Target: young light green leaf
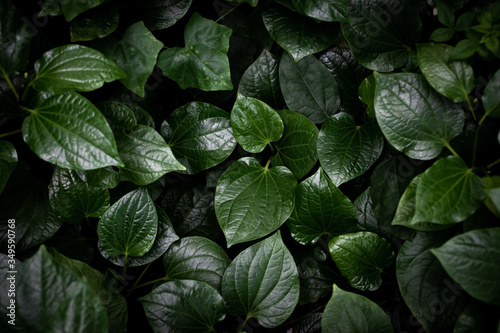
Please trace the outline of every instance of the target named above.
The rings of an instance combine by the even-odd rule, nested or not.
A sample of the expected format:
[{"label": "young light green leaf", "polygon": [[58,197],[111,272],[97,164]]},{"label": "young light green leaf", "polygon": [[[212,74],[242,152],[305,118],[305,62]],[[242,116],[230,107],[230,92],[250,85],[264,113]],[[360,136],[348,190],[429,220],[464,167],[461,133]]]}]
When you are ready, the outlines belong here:
[{"label": "young light green leaf", "polygon": [[188,173],[195,174],[212,167],[224,161],[232,152],[237,144],[233,134],[230,121],[230,115],[225,111],[210,104],[199,102],[192,102],[177,109],[169,115],[162,125],[161,129],[161,133],[175,156],[180,163],[185,166]]},{"label": "young light green leaf", "polygon": [[217,290],[221,291],[221,284],[223,275],[231,261],[222,248],[216,243],[204,237],[193,236],[184,238],[172,245],[168,250],[163,257],[163,263],[166,275],[164,280],[193,280],[205,282]]},{"label": "young light green leaf", "polygon": [[122,129],[129,130],[133,130],[138,124],[136,120],[135,116],[133,112],[129,107],[124,104],[114,101],[104,101],[96,104],[96,106],[106,118],[110,126],[113,130]]},{"label": "young light green leaf", "polygon": [[317,23],[311,19],[278,5],[267,6],[265,11],[262,11],[262,15],[263,21],[271,37],[282,47],[292,55],[295,62],[307,56],[324,50],[334,43],[340,36],[340,32],[336,30],[330,25]]},{"label": "young light green leaf", "polygon": [[498,70],[493,76],[487,85],[481,98],[485,111],[485,117],[490,116],[494,118],[500,118],[500,97],[498,93],[500,89],[500,70]]},{"label": "young light green leaf", "polygon": [[68,223],[75,224],[80,223],[85,217],[95,217],[99,218],[109,207],[110,203],[110,198],[109,191],[105,188],[100,188],[91,186],[81,179],[76,171],[57,167],[54,171],[49,189],[49,201],[54,211],[60,219]]},{"label": "young light green leaf", "polygon": [[314,166],[318,160],[316,150],[317,146],[318,128],[308,118],[296,112],[288,110],[278,111],[284,125],[284,130],[282,138],[274,144],[277,150],[276,154],[271,161],[271,166],[284,166],[291,170],[297,179],[304,177]]},{"label": "young light green leaf", "polygon": [[85,91],[90,91],[95,90],[103,86],[105,82],[109,82],[127,77],[126,73],[112,61],[108,59],[100,52],[91,48],[75,44],[71,44],[54,48],[44,53],[40,59],[36,61],[34,68],[36,73],[36,77],[33,81],[33,86],[37,91],[46,92],[53,94],[59,94],[68,90]]},{"label": "young light green leaf", "polygon": [[217,218],[226,238],[228,247],[238,243],[254,240],[267,235],[279,228],[291,214],[294,206],[294,195],[297,184],[296,178],[287,168],[279,166],[271,168],[262,167],[256,159],[251,157],[246,157],[234,162],[231,166],[219,179],[216,190],[215,199],[215,210]]},{"label": "young light green leaf", "polygon": [[323,122],[338,110],[340,103],[338,88],[336,80],[329,72],[322,63],[313,56],[309,56],[304,58],[296,64],[288,53],[284,52],[280,62],[279,75],[281,88],[284,98],[289,109],[302,114],[310,119],[313,123],[318,124]]},{"label": "young light green leaf", "polygon": [[378,123],[387,140],[397,149],[414,159],[429,160],[438,156],[444,146],[449,145],[450,141],[461,133],[464,122],[464,114],[458,105],[454,104],[448,99],[436,93],[421,75],[409,73],[388,74],[386,75],[375,73],[377,86],[375,92],[375,110]]},{"label": "young light green leaf", "polygon": [[90,12],[79,16],[71,22],[70,29],[71,42],[84,41],[94,40],[93,39],[106,37],[118,28],[119,18],[119,13],[117,7],[109,7],[108,9]]},{"label": "young light green leaf", "polygon": [[283,122],[277,112],[260,100],[250,97],[239,95],[230,114],[231,124],[236,140],[247,152],[258,153],[264,150],[266,146],[272,142],[278,141],[282,136],[284,129]]},{"label": "young light green leaf", "polygon": [[375,123],[366,123],[360,126],[357,126],[352,116],[346,113],[341,113],[333,116],[326,120],[319,133],[317,147],[319,160],[322,166],[335,185],[338,186],[365,173],[377,160],[380,156],[382,152],[384,144],[383,136],[378,127]]},{"label": "young light green leaf", "polygon": [[60,1],[60,7],[63,14],[67,22],[71,21],[80,14],[103,3],[106,0],[75,0],[71,1]]},{"label": "young light green leaf", "polygon": [[227,54],[229,47],[229,38],[232,32],[231,29],[204,18],[199,13],[194,13],[185,28],[184,35],[185,48],[176,47],[170,48],[162,52],[159,57],[157,64],[165,75],[178,83],[182,90],[191,87],[207,91],[220,90],[232,90],[233,86],[231,80],[229,65]]},{"label": "young light green leaf", "polygon": [[278,2],[297,12],[321,21],[336,22],[349,21],[347,14],[348,0],[329,0],[325,1],[309,0],[278,0]]},{"label": "young light green leaf", "polygon": [[391,1],[379,0],[351,0],[348,10],[349,23],[342,23],[342,32],[349,43],[352,51],[357,60],[364,66],[370,69],[385,72],[391,71],[404,65],[408,58],[412,46],[419,37],[422,25],[420,15],[416,15],[417,9],[406,1],[402,0]]},{"label": "young light green leaf", "polygon": [[248,318],[256,318],[261,325],[266,328],[273,328],[282,324],[292,313],[299,299],[299,276],[293,258],[281,239],[281,235],[279,231],[273,235],[249,247],[240,253],[227,268],[222,281],[222,295],[227,306],[230,314],[235,316],[244,315]]},{"label": "young light green leaf", "polygon": [[295,196],[295,206],[292,214],[288,220],[287,223],[293,237],[296,241],[304,245],[315,244],[323,234],[334,235],[338,235],[352,232],[357,230],[357,213],[355,208],[351,201],[330,181],[320,167],[315,174],[301,182],[298,186]]},{"label": "young light green leaf", "polygon": [[430,250],[438,259],[446,271],[454,280],[458,282],[463,289],[472,296],[484,302],[495,305],[500,305],[500,286],[498,282],[500,279],[500,263],[498,259],[500,252],[500,245],[498,241],[500,238],[500,228],[477,229],[454,237],[438,248]]},{"label": "young light green leaf", "polygon": [[417,188],[415,201],[415,214],[411,223],[424,222],[428,222],[440,224],[451,224],[461,222],[473,214],[481,205],[485,197],[484,189],[485,185],[481,178],[475,175],[467,166],[463,160],[454,156],[448,156],[437,161],[423,174]]},{"label": "young light green leaf", "polygon": [[192,0],[144,0],[137,3],[135,8],[139,11],[138,15],[144,20],[144,23],[149,30],[162,30],[174,25],[179,20],[185,16],[189,9],[192,3]]},{"label": "young light green leaf", "polygon": [[8,141],[0,140],[0,193],[1,193],[6,184],[9,177],[16,167],[17,166],[18,158],[17,152],[14,146]]},{"label": "young light green leaf", "polygon": [[187,169],[183,165],[178,162],[171,150],[159,133],[150,127],[143,125],[139,125],[130,133],[123,133],[117,136],[117,144],[119,154],[125,165],[124,167],[120,168],[120,174],[138,185],[146,185],[155,181],[168,172]]},{"label": "young light green leaf", "polygon": [[115,61],[118,66],[127,74],[126,78],[120,80],[124,86],[137,95],[144,97],[145,93],[144,88],[147,80],[157,62],[158,54],[163,47],[163,43],[156,39],[152,33],[145,27],[143,22],[140,21],[127,28],[120,41],[108,38],[100,41],[99,47],[106,56]]},{"label": "young light green leaf", "polygon": [[125,255],[126,256],[141,256],[147,253],[151,248],[157,235],[158,223],[158,216],[154,204],[145,188],[140,188],[127,194],[120,199],[109,208],[102,217],[99,222],[97,228],[98,237],[103,249],[111,256]]},{"label": "young light green leaf", "polygon": [[226,308],[223,300],[216,290],[206,283],[192,280],[173,280],[165,283],[156,288],[149,294],[139,299],[143,306],[150,325],[155,333],[166,332],[177,332],[181,333],[198,332],[213,332],[214,325],[224,319],[226,314]]},{"label": "young light green leaf", "polygon": [[389,243],[383,238],[371,232],[358,232],[356,233],[346,234],[338,236],[332,239],[329,244],[330,253],[335,263],[344,277],[348,279],[351,286],[360,290],[377,290],[382,283],[381,273],[383,269],[388,267],[394,262],[394,253]]},{"label": "young light green leaf", "polygon": [[472,67],[465,61],[451,60],[450,57],[454,47],[442,44],[427,43],[429,44],[417,44],[417,54],[418,64],[423,74],[432,87],[442,95],[456,102],[460,102],[465,101],[475,85],[475,79]]},{"label": "young light green leaf", "polygon": [[75,92],[67,92],[60,95],[39,95],[34,102],[35,108],[31,112],[30,116],[25,119],[22,128],[24,140],[37,155],[44,160],[62,167],[78,170],[96,169],[108,166],[123,166],[118,154],[113,134],[105,119],[99,111],[91,102]]},{"label": "young light green leaf", "polygon": [[375,303],[364,296],[342,290],[334,284],[333,289],[333,293],[328,303],[325,308],[321,322],[322,332],[335,333],[379,332],[389,333],[394,331],[391,323],[385,312]]}]

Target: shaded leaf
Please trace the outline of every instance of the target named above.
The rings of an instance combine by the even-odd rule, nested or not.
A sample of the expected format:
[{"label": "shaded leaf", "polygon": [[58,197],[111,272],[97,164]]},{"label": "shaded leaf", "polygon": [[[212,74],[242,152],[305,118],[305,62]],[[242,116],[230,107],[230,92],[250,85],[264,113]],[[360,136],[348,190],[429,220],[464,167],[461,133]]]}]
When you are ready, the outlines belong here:
[{"label": "shaded leaf", "polygon": [[0,140],[0,193],[1,193],[6,184],[8,179],[11,174],[15,169],[17,165],[18,157],[15,147],[9,142],[4,140]]},{"label": "shaded leaf", "polygon": [[137,122],[134,114],[132,110],[126,105],[118,102],[112,101],[104,101],[96,104],[96,106],[104,116],[107,120],[111,128],[116,131],[119,129],[132,130],[137,126]]},{"label": "shaded leaf", "polygon": [[117,29],[119,21],[119,14],[116,7],[111,7],[106,10],[93,11],[79,16],[71,22],[70,29],[71,42],[82,41],[89,41],[98,38],[102,38],[107,36]]},{"label": "shaded leaf", "polygon": [[77,16],[82,13],[103,3],[106,0],[74,0],[70,1],[60,1],[60,7],[63,15],[68,22],[72,20]]},{"label": "shaded leaf", "polygon": [[151,30],[160,30],[172,26],[185,15],[191,6],[192,0],[164,0],[160,1],[154,0],[147,0],[138,3],[136,8],[139,12],[140,17],[143,19],[146,27]]},{"label": "shaded leaf", "polygon": [[311,0],[299,1],[301,0],[278,0],[278,2],[297,12],[322,21],[336,22],[349,21],[347,14],[348,0],[329,0],[325,1]]},{"label": "shaded leaf", "polygon": [[487,85],[481,98],[485,111],[485,115],[487,115],[496,118],[500,118],[500,98],[497,93],[500,88],[500,70],[498,70],[493,76]]}]

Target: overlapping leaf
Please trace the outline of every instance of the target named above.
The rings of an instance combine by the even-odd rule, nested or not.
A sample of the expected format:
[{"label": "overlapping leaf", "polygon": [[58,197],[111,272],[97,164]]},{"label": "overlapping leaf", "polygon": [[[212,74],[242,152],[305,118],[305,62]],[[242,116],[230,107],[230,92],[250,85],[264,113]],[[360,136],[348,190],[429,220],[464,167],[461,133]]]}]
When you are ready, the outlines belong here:
[{"label": "overlapping leaf", "polygon": [[110,126],[113,130],[118,129],[133,130],[137,125],[136,117],[131,109],[127,105],[114,101],[104,101],[96,104],[96,106],[106,118]]},{"label": "overlapping leaf", "polygon": [[151,30],[159,30],[167,28],[173,25],[185,15],[191,6],[192,0],[164,0],[160,1],[154,0],[147,0],[137,3],[137,9],[141,18],[143,18],[146,27]]},{"label": "overlapping leaf", "polygon": [[93,39],[106,37],[114,31],[115,31],[118,26],[119,20],[119,13],[117,7],[111,7],[104,10],[99,10],[81,15],[72,21],[70,27],[71,42],[94,40]]},{"label": "overlapping leaf", "polygon": [[6,184],[9,177],[16,167],[18,159],[17,153],[14,146],[8,141],[0,140],[0,193],[1,193]]},{"label": "overlapping leaf", "polygon": [[347,14],[348,0],[329,0],[325,1],[311,0],[279,0],[277,1],[295,11],[321,21],[339,22],[345,21],[349,21]]}]

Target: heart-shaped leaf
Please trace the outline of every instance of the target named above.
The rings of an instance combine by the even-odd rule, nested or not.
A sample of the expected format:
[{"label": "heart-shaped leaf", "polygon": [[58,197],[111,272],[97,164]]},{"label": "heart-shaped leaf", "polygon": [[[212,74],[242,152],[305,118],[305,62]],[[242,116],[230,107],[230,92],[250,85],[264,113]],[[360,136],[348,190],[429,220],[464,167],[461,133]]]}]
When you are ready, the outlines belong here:
[{"label": "heart-shaped leaf", "polygon": [[322,166],[337,187],[338,186],[365,173],[377,160],[380,156],[382,152],[384,144],[383,136],[376,124],[368,122],[360,126],[357,126],[352,116],[346,113],[341,113],[333,116],[326,120],[319,133],[317,147],[319,160]]},{"label": "heart-shaped leaf", "polygon": [[500,251],[500,245],[498,241],[500,238],[500,228],[489,228],[470,231],[452,238],[439,248],[430,250],[438,259],[448,274],[468,293],[474,297],[484,302],[495,305],[500,305],[500,286],[498,282],[500,279],[500,263],[498,259]]},{"label": "heart-shaped leaf", "polygon": [[0,140],[0,193],[1,193],[6,184],[9,177],[16,167],[18,160],[18,156],[14,146],[8,141]]},{"label": "heart-shaped leaf", "polygon": [[364,66],[370,69],[385,72],[391,71],[404,65],[408,58],[412,46],[419,38],[422,26],[420,15],[416,15],[417,9],[411,4],[404,0],[389,1],[383,0],[349,0],[348,12],[350,23],[342,23],[342,31],[349,44],[356,59]]},{"label": "heart-shaped leaf", "polygon": [[192,3],[192,0],[160,0],[162,1],[154,0],[144,0],[136,4],[136,8],[139,12],[138,14],[143,19],[147,28],[151,30],[158,30],[165,29],[173,25],[187,13]]},{"label": "heart-shaped leaf", "polygon": [[490,116],[496,118],[500,118],[500,97],[497,92],[500,90],[500,70],[498,70],[493,76],[487,85],[481,98],[485,111],[485,116]]},{"label": "heart-shaped leaf", "polygon": [[284,130],[284,126],[279,114],[266,104],[260,100],[250,97],[239,95],[232,109],[230,118],[235,138],[242,147],[248,152],[257,153],[265,149],[267,145],[280,139]]},{"label": "heart-shaped leaf", "polygon": [[180,163],[185,166],[188,173],[194,174],[212,167],[224,161],[232,152],[236,145],[236,141],[233,135],[233,131],[231,127],[230,116],[227,112],[212,105],[200,102],[192,102],[177,109],[169,115],[162,125],[161,129],[161,133],[175,156]]},{"label": "heart-shaped leaf", "polygon": [[281,59],[279,71],[281,89],[288,108],[302,114],[310,119],[313,123],[318,124],[323,122],[338,110],[340,103],[338,88],[335,79],[329,72],[322,63],[313,56],[309,56],[304,58],[297,63],[295,63],[289,54],[285,52]]},{"label": "heart-shaped leaf", "polygon": [[35,108],[30,111],[30,116],[25,119],[22,128],[24,140],[39,157],[51,163],[67,168],[79,170],[95,169],[110,166],[121,166],[122,162],[119,157],[113,135],[110,128],[105,119],[99,111],[91,102],[75,92],[67,92],[60,95],[39,95],[35,101]]},{"label": "heart-shaped leaf", "polygon": [[344,21],[349,21],[347,14],[348,0],[329,0],[325,1],[311,0],[278,0],[278,2],[297,12],[318,20],[323,21],[335,22]]},{"label": "heart-shaped leaf", "polygon": [[224,273],[231,262],[229,258],[222,248],[216,243],[204,237],[193,236],[184,238],[172,245],[168,250],[163,257],[163,263],[166,275],[165,280],[179,279],[186,280],[193,280],[205,282],[220,292],[222,278]]},{"label": "heart-shaped leaf", "polygon": [[449,156],[439,160],[430,167],[426,171],[422,176],[416,191],[415,214],[411,223],[424,222],[428,222],[440,224],[451,224],[461,222],[473,214],[481,205],[484,199],[485,195],[484,189],[485,185],[481,178],[475,175],[467,166],[463,160],[454,156]]},{"label": "heart-shaped leaf", "polygon": [[294,206],[294,194],[297,183],[295,176],[286,168],[279,166],[271,168],[262,167],[256,159],[251,157],[246,157],[234,162],[231,166],[219,179],[216,190],[215,199],[215,210],[220,226],[224,233],[229,247],[235,244],[260,238],[269,234],[279,228],[291,214]]},{"label": "heart-shaped leaf", "polygon": [[182,89],[192,87],[207,91],[220,90],[232,90],[233,86],[231,80],[229,65],[227,54],[229,47],[229,38],[231,34],[231,29],[204,18],[195,12],[185,27],[184,36],[185,48],[176,47],[170,48],[161,53],[158,60],[158,66],[166,76],[177,82]]},{"label": "heart-shaped leaf", "polygon": [[325,308],[321,322],[322,332],[341,333],[370,332],[385,332],[389,333],[394,331],[391,323],[385,312],[375,303],[364,296],[342,290],[334,284],[333,289],[333,293],[328,303]]},{"label": "heart-shaped leaf", "polygon": [[466,61],[460,60],[450,60],[453,47],[443,44],[427,43],[429,44],[417,44],[417,54],[418,64],[423,74],[432,87],[441,94],[456,102],[460,102],[465,101],[475,85],[475,79],[473,69]]},{"label": "heart-shaped leaf", "polygon": [[154,332],[214,332],[213,328],[216,323],[223,320],[226,314],[226,308],[223,300],[216,290],[206,283],[192,280],[175,280],[164,283],[156,288],[149,294],[140,298],[139,300],[144,308],[149,323]]},{"label": "heart-shaped leaf", "polygon": [[306,117],[296,112],[288,110],[282,110],[278,112],[284,124],[284,131],[281,139],[274,144],[277,150],[276,154],[271,161],[271,166],[277,166],[281,165],[290,169],[297,179],[304,177],[314,166],[318,160],[317,155],[317,139],[319,131],[315,125]]},{"label": "heart-shaped leaf", "polygon": [[122,129],[129,130],[133,130],[138,124],[135,117],[134,113],[127,105],[114,101],[104,101],[96,104],[96,106],[105,117],[113,130]]},{"label": "heart-shaped leaf", "polygon": [[292,214],[287,223],[293,237],[298,242],[304,245],[315,244],[323,234],[336,235],[352,232],[357,230],[357,213],[355,208],[351,201],[330,181],[320,167],[315,174],[301,182],[298,186],[295,197],[295,206]]},{"label": "heart-shaped leaf", "polygon": [[240,253],[227,268],[222,281],[222,295],[230,314],[235,316],[244,315],[248,318],[256,318],[263,327],[272,328],[279,326],[291,315],[299,299],[299,276],[293,259],[289,251],[284,244],[279,231],[273,235],[249,247]]},{"label": "heart-shaped leaf", "polygon": [[104,251],[111,256],[125,255],[125,259],[129,256],[141,256],[147,253],[151,248],[157,235],[158,223],[158,216],[154,204],[145,188],[140,188],[129,193],[121,198],[108,209],[99,221],[97,228],[98,237]]},{"label": "heart-shaped leaf", "polygon": [[70,29],[71,42],[84,41],[94,40],[93,39],[106,37],[118,28],[119,18],[119,13],[117,7],[110,7],[105,10],[98,10],[89,12],[79,16],[71,22]]},{"label": "heart-shaped leaf", "polygon": [[393,74],[384,75],[376,73],[375,110],[378,123],[387,140],[397,149],[412,158],[424,160],[433,159],[439,155],[443,147],[448,145],[451,140],[462,132],[464,121],[464,114],[460,107],[435,92],[421,75],[409,73]]},{"label": "heart-shaped leaf", "polygon": [[344,277],[348,279],[352,287],[362,290],[368,290],[372,291],[378,289],[382,283],[381,273],[383,269],[388,267],[394,262],[394,253],[390,245],[387,241],[376,234],[369,232],[359,232],[355,233],[341,235],[334,238],[330,241],[329,246],[330,253],[335,263]]}]

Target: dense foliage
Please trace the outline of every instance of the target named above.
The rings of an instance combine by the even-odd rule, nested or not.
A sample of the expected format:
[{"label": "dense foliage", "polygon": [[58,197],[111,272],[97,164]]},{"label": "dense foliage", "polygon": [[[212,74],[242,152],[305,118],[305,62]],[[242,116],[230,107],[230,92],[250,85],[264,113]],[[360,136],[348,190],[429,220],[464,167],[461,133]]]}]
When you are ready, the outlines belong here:
[{"label": "dense foliage", "polygon": [[500,41],[500,1],[436,0],[240,0],[236,2],[177,0],[47,0],[29,4],[0,0],[0,272],[0,327],[2,332],[132,332],[230,332],[500,332]]}]

